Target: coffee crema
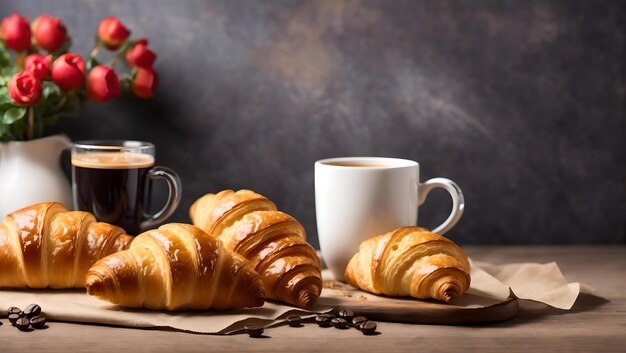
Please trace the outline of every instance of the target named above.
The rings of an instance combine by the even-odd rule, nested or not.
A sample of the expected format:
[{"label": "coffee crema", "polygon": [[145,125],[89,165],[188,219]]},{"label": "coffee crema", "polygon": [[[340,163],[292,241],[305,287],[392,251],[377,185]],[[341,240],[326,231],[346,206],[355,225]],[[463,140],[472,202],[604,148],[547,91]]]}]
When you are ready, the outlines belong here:
[{"label": "coffee crema", "polygon": [[154,158],[152,155],[146,154],[122,152],[95,152],[93,153],[82,153],[72,156],[72,165],[83,168],[106,169],[120,169],[143,168],[154,166]]},{"label": "coffee crema", "polygon": [[346,167],[359,168],[388,168],[392,166],[384,164],[379,164],[360,162],[324,162],[321,164],[325,165],[334,166]]}]

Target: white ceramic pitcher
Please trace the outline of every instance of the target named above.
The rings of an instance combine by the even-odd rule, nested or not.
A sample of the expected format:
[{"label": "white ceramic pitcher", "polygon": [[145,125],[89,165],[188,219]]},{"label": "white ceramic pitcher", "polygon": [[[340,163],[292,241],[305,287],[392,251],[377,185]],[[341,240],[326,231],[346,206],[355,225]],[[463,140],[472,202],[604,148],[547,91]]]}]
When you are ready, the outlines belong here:
[{"label": "white ceramic pitcher", "polygon": [[72,143],[66,135],[55,135],[30,141],[16,141],[4,143],[0,143],[0,222],[9,213],[26,206],[40,202],[55,201],[63,203],[68,208],[72,207],[72,197],[70,185],[60,166],[59,159],[62,151],[70,147]]}]

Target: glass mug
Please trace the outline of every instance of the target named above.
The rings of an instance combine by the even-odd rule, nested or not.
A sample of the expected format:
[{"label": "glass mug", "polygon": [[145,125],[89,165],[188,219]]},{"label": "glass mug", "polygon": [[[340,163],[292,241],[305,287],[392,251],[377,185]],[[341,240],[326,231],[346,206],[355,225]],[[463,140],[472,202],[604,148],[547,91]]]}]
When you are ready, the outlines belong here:
[{"label": "glass mug", "polygon": [[[95,140],[75,142],[72,147],[72,185],[74,208],[78,210],[92,212],[98,220],[122,227],[129,234],[137,234],[144,230],[154,226],[170,217],[176,209],[181,199],[182,186],[179,176],[171,169],[155,165],[155,146],[147,142],[118,140]],[[151,215],[147,213],[151,190],[149,180],[163,180],[168,184],[169,196],[166,205],[159,211]]]}]

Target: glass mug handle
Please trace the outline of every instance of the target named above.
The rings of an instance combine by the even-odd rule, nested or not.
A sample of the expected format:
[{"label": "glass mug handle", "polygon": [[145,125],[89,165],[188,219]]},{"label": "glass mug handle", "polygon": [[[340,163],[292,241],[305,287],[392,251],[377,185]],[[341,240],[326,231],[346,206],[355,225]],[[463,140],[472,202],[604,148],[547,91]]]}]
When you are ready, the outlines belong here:
[{"label": "glass mug handle", "polygon": [[451,196],[453,203],[451,212],[447,219],[439,226],[431,231],[440,235],[444,234],[457,224],[463,214],[465,203],[462,191],[456,183],[446,178],[433,178],[423,183],[419,183],[418,188],[419,199],[418,200],[418,207],[424,203],[428,194],[432,189],[439,188],[445,189]]},{"label": "glass mug handle", "polygon": [[168,168],[159,166],[155,166],[148,171],[147,177],[151,180],[164,180],[168,183],[169,194],[167,203],[161,210],[152,215],[146,215],[146,219],[141,223],[141,229],[144,230],[154,226],[166,219],[172,215],[180,203],[182,191],[182,185],[179,176],[172,170]]}]

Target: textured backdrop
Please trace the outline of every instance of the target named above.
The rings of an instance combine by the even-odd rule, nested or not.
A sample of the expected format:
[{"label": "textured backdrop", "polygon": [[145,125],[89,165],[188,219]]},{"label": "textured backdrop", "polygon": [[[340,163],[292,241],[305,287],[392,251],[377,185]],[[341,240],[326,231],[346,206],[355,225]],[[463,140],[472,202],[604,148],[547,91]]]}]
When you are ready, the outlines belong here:
[{"label": "textured backdrop", "polygon": [[[63,18],[73,38],[75,51],[87,55],[99,19],[115,14],[138,36],[147,36],[159,57],[156,65],[162,82],[153,102],[127,97],[111,104],[86,106],[77,117],[64,119],[54,130],[66,132],[73,140],[92,138],[121,138],[147,140],[157,143],[157,161],[180,172],[184,185],[183,203],[173,219],[186,222],[188,205],[204,193],[225,188],[251,188],[273,199],[281,209],[303,221],[313,243],[317,244],[315,224],[313,162],[324,157],[356,155],[392,156],[419,160],[423,179],[442,175],[458,182],[466,194],[466,214],[449,236],[461,243],[625,243],[626,210],[625,13],[624,1],[132,1],[77,1],[1,0],[0,16],[17,10],[33,18],[44,11]],[[441,222],[451,204],[444,191],[434,192],[420,213],[420,223],[427,226]]]}]

